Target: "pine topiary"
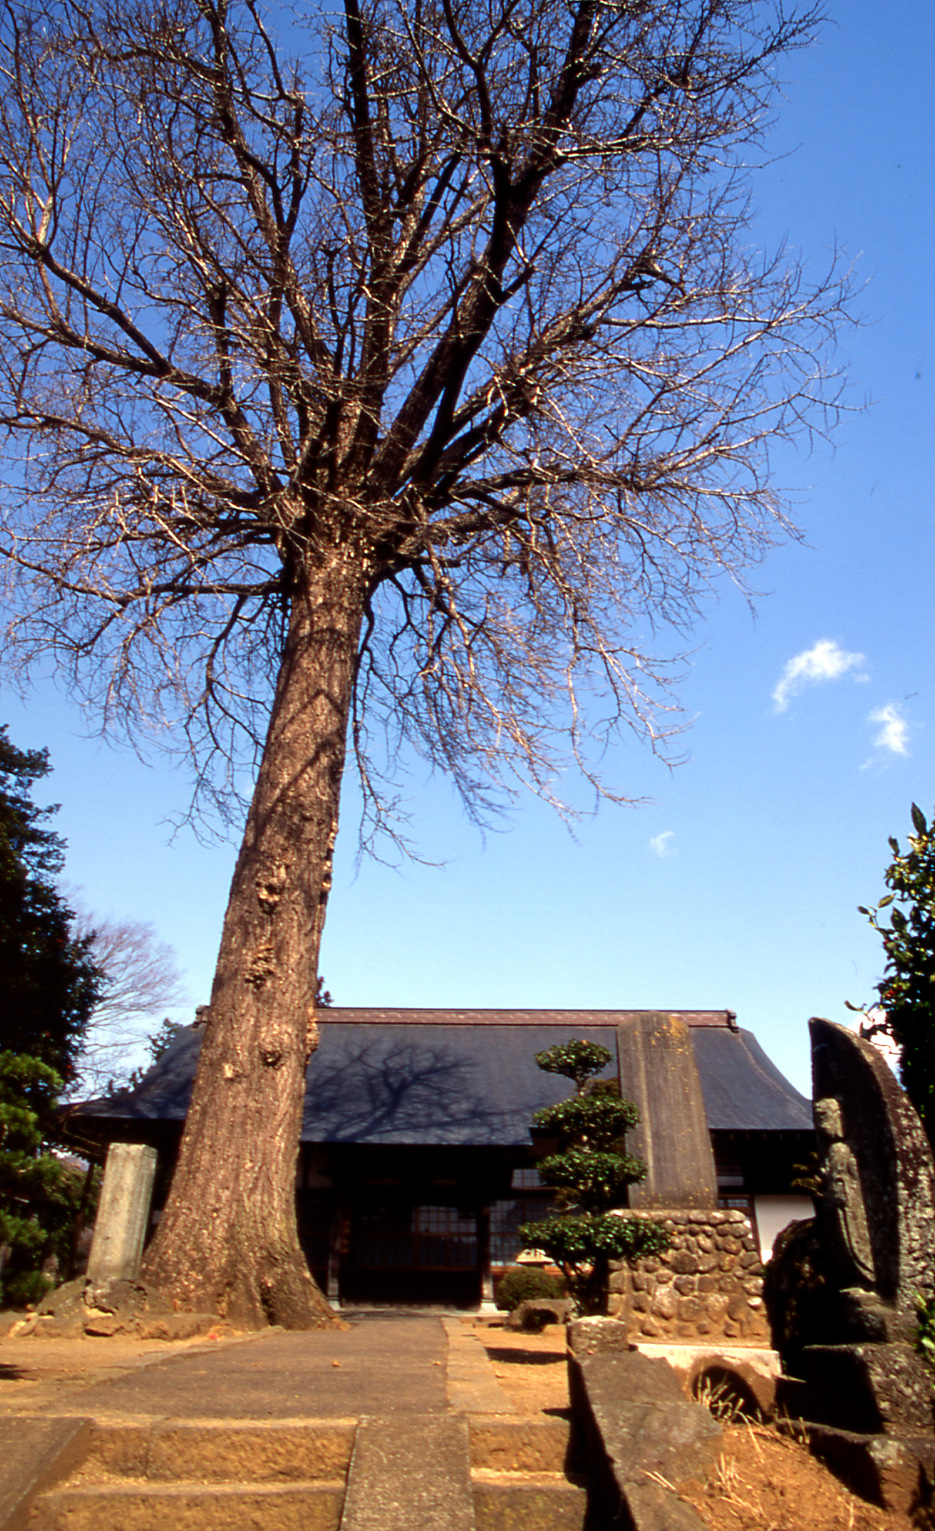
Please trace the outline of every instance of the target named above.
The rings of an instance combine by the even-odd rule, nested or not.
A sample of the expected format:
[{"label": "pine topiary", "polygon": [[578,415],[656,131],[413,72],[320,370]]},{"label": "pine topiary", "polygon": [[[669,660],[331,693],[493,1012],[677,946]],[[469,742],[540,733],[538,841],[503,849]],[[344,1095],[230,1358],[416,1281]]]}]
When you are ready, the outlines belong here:
[{"label": "pine topiary", "polygon": [[580,1313],[607,1313],[611,1259],[633,1260],[665,1249],[669,1238],[662,1226],[642,1218],[626,1218],[614,1210],[626,1205],[627,1187],[645,1177],[646,1164],[625,1152],[625,1133],[639,1122],[638,1109],[632,1102],[622,1099],[616,1081],[595,1079],[611,1060],[612,1053],[600,1044],[576,1039],[536,1054],[538,1067],[574,1080],[577,1093],[567,1100],[538,1111],[532,1119],[536,1128],[558,1141],[558,1151],[544,1158],[538,1165],[540,1180],[558,1190],[556,1215],[542,1222],[523,1225],[519,1232],[530,1247],[543,1249],[562,1271],[570,1294]]}]

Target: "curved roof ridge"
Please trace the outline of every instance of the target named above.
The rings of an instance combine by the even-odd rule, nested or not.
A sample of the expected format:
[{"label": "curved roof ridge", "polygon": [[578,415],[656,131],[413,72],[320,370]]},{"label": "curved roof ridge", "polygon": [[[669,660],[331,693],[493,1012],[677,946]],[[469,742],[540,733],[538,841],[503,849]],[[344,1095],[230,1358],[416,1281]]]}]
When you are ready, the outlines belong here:
[{"label": "curved roof ridge", "polygon": [[426,1007],[349,1007],[330,1006],[317,1009],[318,1023],[420,1025],[567,1025],[616,1027],[627,1019],[644,1014],[675,1015],[691,1027],[708,1026],[737,1030],[736,1015],[731,1009],[708,1010],[689,1010],[658,1007],[615,1009],[580,1008]]}]

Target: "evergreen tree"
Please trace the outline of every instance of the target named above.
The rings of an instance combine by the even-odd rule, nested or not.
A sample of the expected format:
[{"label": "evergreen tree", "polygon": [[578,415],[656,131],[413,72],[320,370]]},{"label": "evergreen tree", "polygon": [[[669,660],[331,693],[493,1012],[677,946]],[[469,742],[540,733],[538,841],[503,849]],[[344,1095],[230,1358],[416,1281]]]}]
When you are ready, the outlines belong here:
[{"label": "evergreen tree", "polygon": [[639,1122],[636,1104],[621,1098],[617,1081],[594,1078],[611,1061],[611,1052],[600,1044],[579,1040],[557,1045],[535,1055],[539,1068],[565,1076],[576,1084],[575,1096],[537,1112],[532,1121],[539,1130],[558,1140],[559,1151],[543,1159],[538,1166],[541,1181],[558,1189],[557,1214],[544,1222],[522,1226],[521,1237],[531,1246],[542,1248],[561,1269],[580,1313],[606,1313],[611,1259],[633,1259],[665,1249],[668,1239],[663,1227],[644,1218],[626,1218],[613,1211],[627,1204],[627,1187],[645,1177],[646,1164],[625,1152],[625,1133]]},{"label": "evergreen tree", "polygon": [[70,932],[71,913],[52,881],[62,866],[64,842],[45,825],[54,809],[37,807],[30,797],[33,784],[50,772],[46,751],[18,751],[0,728],[0,1100],[0,1303],[13,1306],[36,1300],[50,1283],[40,1270],[51,1255],[63,1261],[69,1254],[70,1233],[81,1195],[83,1175],[79,1167],[49,1151],[56,1134],[55,1109],[59,1093],[71,1072],[98,994],[101,975],[91,959],[88,939],[75,939]]},{"label": "evergreen tree", "polygon": [[67,1083],[99,992],[100,975],[90,955],[90,938],[75,939],[70,932],[71,912],[55,888],[54,879],[62,867],[64,844],[46,824],[55,808],[39,808],[31,799],[32,786],[50,772],[46,751],[20,751],[9,742],[6,729],[0,727],[0,1014],[3,1018],[0,1045],[14,1055],[32,1057],[53,1070]]},{"label": "evergreen tree", "polygon": [[70,1261],[72,1229],[84,1191],[85,1173],[75,1161],[57,1156],[48,1150],[46,1129],[51,1122],[61,1082],[55,1071],[33,1057],[0,1051],[0,1307],[16,1307],[39,1300],[52,1281],[41,1269],[52,1256],[61,1268]]}]

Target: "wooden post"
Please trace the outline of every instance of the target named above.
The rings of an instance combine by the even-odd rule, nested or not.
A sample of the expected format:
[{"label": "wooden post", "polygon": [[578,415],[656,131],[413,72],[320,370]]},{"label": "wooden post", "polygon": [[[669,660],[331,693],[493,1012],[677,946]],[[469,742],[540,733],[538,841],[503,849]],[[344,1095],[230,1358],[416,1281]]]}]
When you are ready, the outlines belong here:
[{"label": "wooden post", "polygon": [[491,1207],[487,1205],[479,1209],[477,1215],[477,1237],[478,1257],[481,1280],[481,1302],[493,1302],[494,1296],[491,1263]]}]

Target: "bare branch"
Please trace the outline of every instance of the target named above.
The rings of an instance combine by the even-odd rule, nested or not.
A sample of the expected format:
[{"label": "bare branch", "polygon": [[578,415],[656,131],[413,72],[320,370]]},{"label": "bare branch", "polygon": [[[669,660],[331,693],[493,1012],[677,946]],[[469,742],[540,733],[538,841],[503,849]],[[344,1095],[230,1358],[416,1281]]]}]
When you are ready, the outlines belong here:
[{"label": "bare branch", "polygon": [[481,11],[467,0],[352,0],[301,47],[297,17],[264,18],[252,1],[184,0],[169,13],[144,3],[26,8],[8,0],[0,27],[0,421],[9,449],[0,552],[7,573],[8,651],[23,667],[50,648],[105,718],[144,740],[180,736],[196,756],[203,789],[226,794],[239,741],[261,748],[292,599],[308,573],[346,546],[361,563],[370,617],[357,661],[356,748],[374,814],[401,740],[454,773],[464,795],[487,810],[514,777],[549,795],[555,771],[575,758],[603,791],[597,767],[616,728],[634,729],[659,749],[678,722],[670,689],[679,664],[653,636],[665,625],[684,635],[718,577],[737,579],[790,524],[770,477],[771,445],[829,429],[840,401],[831,361],[836,326],[846,316],[847,274],[808,280],[789,252],[757,253],[747,227],[748,174],[769,117],[776,59],[813,35],[819,15],[742,1],[658,0],[638,7],[504,0]]},{"label": "bare branch", "polygon": [[81,1053],[76,1064],[77,1085],[70,1091],[97,1092],[128,1073],[156,1018],[186,1003],[187,995],[171,946],[159,942],[152,924],[99,917],[80,911],[74,923],[74,934],[81,939],[89,938],[92,958],[105,977],[101,996],[94,1010]]}]

